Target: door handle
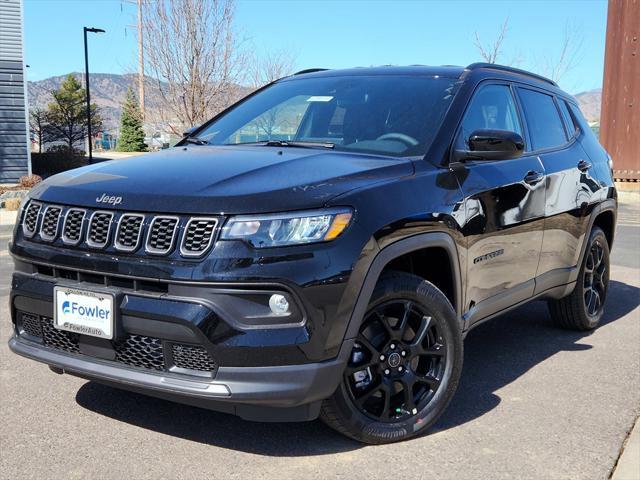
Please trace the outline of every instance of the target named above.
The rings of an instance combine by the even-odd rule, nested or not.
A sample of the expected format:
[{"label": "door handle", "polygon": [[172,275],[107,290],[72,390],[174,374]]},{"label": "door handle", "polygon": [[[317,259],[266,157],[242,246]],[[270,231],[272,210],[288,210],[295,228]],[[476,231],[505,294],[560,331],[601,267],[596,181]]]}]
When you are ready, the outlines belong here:
[{"label": "door handle", "polygon": [[577,166],[577,167],[580,171],[584,172],[588,170],[592,167],[592,164],[584,160],[580,160]]},{"label": "door handle", "polygon": [[533,171],[529,171],[525,177],[524,178],[524,182],[530,185],[533,185],[539,182],[544,178],[544,174],[539,172]]}]

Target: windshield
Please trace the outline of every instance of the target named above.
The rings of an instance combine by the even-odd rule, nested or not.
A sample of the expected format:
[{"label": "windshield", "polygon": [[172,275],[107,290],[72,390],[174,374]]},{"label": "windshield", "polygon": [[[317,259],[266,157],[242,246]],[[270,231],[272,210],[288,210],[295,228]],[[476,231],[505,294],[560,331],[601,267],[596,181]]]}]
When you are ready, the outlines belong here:
[{"label": "windshield", "polygon": [[313,78],[294,78],[279,82],[253,96],[223,115],[196,135],[198,139],[214,145],[264,144],[286,146],[303,146],[307,143],[311,147],[397,156],[424,155],[431,144],[452,98],[454,79],[438,77],[379,75],[375,76],[344,76]]}]

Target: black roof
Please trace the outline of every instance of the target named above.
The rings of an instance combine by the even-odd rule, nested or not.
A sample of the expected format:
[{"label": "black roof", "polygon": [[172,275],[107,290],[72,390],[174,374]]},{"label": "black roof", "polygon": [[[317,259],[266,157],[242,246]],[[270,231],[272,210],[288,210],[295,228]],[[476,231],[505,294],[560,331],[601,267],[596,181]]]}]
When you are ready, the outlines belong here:
[{"label": "black roof", "polygon": [[411,75],[440,76],[452,78],[459,78],[465,70],[464,67],[456,66],[427,66],[421,65],[399,66],[385,65],[387,66],[363,67],[358,67],[346,69],[326,69],[316,68],[303,70],[293,75],[307,75],[316,77],[341,76],[364,75]]},{"label": "black roof", "polygon": [[484,71],[498,73],[505,75],[511,74],[522,78],[522,77],[556,87],[556,83],[549,79],[540,75],[513,67],[496,64],[484,63],[473,63],[466,67],[446,65],[444,66],[427,66],[423,65],[397,66],[388,65],[384,66],[368,67],[361,67],[346,69],[329,69],[315,68],[303,70],[294,74],[294,76],[301,75],[318,77],[341,76],[364,75],[406,75],[439,76],[450,78],[460,78],[466,73],[480,71]]}]

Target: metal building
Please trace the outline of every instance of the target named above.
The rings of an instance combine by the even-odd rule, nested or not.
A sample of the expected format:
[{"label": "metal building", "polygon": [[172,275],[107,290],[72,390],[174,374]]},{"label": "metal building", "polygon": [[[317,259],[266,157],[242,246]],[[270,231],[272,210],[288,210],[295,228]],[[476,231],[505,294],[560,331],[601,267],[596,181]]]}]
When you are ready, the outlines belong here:
[{"label": "metal building", "polygon": [[30,154],[27,115],[25,77],[23,55],[23,23],[22,0],[0,0],[0,183],[10,183],[17,182],[20,177],[30,172]]},{"label": "metal building", "polygon": [[621,180],[636,181],[640,180],[640,0],[610,0],[608,10],[602,104],[600,135],[600,141],[613,158],[614,177]]}]

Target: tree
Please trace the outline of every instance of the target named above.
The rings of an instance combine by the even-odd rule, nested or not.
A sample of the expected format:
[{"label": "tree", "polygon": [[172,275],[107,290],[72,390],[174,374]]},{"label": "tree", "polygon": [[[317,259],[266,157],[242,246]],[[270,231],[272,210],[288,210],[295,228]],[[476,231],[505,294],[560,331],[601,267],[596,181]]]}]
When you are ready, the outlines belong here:
[{"label": "tree", "polygon": [[[88,123],[86,113],[85,91],[71,73],[63,82],[58,90],[52,92],[53,99],[48,108],[48,118],[52,141],[63,141],[71,152],[78,143],[86,139]],[[91,104],[91,128],[94,133],[100,131],[102,124],[97,105]]]},{"label": "tree", "polygon": [[253,88],[259,88],[269,83],[293,73],[295,64],[295,57],[289,52],[285,50],[262,55],[253,59],[250,74]]},{"label": "tree", "polygon": [[144,134],[142,116],[138,101],[132,89],[129,88],[126,95],[125,100],[123,104],[120,122],[120,133],[117,145],[117,150],[123,152],[138,152],[147,151],[147,146],[144,141]]},{"label": "tree", "polygon": [[500,29],[496,38],[492,43],[485,45],[481,42],[478,32],[476,30],[474,45],[485,62],[493,64],[497,63],[498,58],[501,53],[501,49],[508,31],[508,25],[509,19],[506,18]]},{"label": "tree", "polygon": [[558,56],[547,54],[539,64],[538,69],[542,71],[550,79],[557,83],[569,72],[575,68],[578,64],[580,59],[584,37],[576,26],[567,23],[565,26],[560,52]]},{"label": "tree", "polygon": [[233,32],[234,0],[171,0],[145,3],[144,36],[146,70],[152,78],[159,93],[164,110],[160,115],[169,122],[172,133],[181,134],[184,129],[200,124],[228,105],[237,95],[237,86],[240,82],[244,71],[245,57]]},{"label": "tree", "polygon": [[29,129],[32,136],[36,141],[38,145],[38,153],[42,153],[42,147],[52,139],[51,128],[49,122],[49,115],[47,111],[39,107],[36,107],[29,110]]}]

